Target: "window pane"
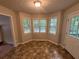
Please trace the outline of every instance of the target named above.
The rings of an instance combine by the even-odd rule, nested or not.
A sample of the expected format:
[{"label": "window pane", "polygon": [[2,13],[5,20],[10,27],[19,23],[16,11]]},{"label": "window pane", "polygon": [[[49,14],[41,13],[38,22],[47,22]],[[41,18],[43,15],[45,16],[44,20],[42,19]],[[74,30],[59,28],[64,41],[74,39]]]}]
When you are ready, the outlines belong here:
[{"label": "window pane", "polygon": [[72,18],[70,25],[70,29],[69,34],[75,36],[75,37],[79,37],[79,16],[76,16]]},{"label": "window pane", "polygon": [[34,32],[39,32],[39,20],[33,20],[33,28]]},{"label": "window pane", "polygon": [[79,36],[79,26],[78,28],[78,38]]},{"label": "window pane", "polygon": [[44,20],[45,19],[41,19],[39,24],[40,26],[40,32],[46,32],[46,19]]},{"label": "window pane", "polygon": [[40,20],[40,26],[46,26],[46,20]]},{"label": "window pane", "polygon": [[55,30],[56,32],[56,29],[51,27],[50,29],[50,33],[52,33],[56,34]]},{"label": "window pane", "polygon": [[46,32],[46,27],[40,27],[40,32]]},{"label": "window pane", "polygon": [[39,32],[39,27],[34,27],[34,32]]},{"label": "window pane", "polygon": [[52,19],[51,17],[50,24],[50,28],[49,32],[52,33],[56,34],[56,30],[57,24],[57,19],[58,18],[54,17]]},{"label": "window pane", "polygon": [[30,19],[29,18],[25,18],[23,21],[23,27],[24,33],[29,33],[30,31]]}]

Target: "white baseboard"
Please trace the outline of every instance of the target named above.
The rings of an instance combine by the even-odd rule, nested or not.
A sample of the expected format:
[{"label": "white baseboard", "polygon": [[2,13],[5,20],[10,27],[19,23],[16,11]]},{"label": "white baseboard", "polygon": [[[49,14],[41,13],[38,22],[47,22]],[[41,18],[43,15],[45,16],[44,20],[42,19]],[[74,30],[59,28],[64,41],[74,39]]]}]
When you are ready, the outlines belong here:
[{"label": "white baseboard", "polygon": [[5,43],[14,45],[14,43],[12,42],[5,42]]},{"label": "white baseboard", "polygon": [[27,43],[31,41],[48,41],[56,45],[59,45],[57,43],[52,41],[53,40],[45,39],[30,39],[28,40],[23,42],[20,44],[24,44]]},{"label": "white baseboard", "polygon": [[63,48],[64,48],[66,47],[62,44],[58,44]]}]

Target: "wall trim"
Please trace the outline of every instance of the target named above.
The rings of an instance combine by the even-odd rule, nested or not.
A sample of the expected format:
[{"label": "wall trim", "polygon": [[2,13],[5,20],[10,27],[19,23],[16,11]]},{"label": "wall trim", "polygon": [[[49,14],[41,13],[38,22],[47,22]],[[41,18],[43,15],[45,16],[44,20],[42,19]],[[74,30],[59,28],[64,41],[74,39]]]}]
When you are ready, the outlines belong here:
[{"label": "wall trim", "polygon": [[56,45],[60,45],[58,43],[51,41],[53,40],[45,39],[30,39],[21,43],[18,43],[15,47],[19,46],[20,44],[24,44],[29,42],[32,41],[48,41]]}]

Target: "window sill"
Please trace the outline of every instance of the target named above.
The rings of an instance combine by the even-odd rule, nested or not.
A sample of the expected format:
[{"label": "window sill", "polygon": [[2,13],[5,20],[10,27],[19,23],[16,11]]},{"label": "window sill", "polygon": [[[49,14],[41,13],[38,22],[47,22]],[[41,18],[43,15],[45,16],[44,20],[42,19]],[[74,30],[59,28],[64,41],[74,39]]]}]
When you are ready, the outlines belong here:
[{"label": "window sill", "polygon": [[69,37],[79,40],[79,37],[76,37],[72,35],[68,35]]},{"label": "window sill", "polygon": [[32,34],[30,33],[23,33],[26,34]]}]

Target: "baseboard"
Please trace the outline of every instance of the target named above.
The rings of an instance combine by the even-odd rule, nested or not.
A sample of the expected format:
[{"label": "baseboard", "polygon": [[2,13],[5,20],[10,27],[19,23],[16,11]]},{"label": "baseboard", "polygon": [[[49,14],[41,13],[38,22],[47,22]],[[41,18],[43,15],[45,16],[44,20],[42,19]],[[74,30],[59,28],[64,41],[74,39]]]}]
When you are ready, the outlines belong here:
[{"label": "baseboard", "polygon": [[14,43],[12,42],[5,42],[5,43],[14,45]]},{"label": "baseboard", "polygon": [[13,46],[15,47],[17,47],[22,44],[20,43],[18,43]]},{"label": "baseboard", "polygon": [[21,43],[22,44],[23,44],[27,43],[31,41],[34,41],[32,40],[28,40]]},{"label": "baseboard", "polygon": [[42,40],[38,39],[30,39],[26,41],[25,41],[19,44],[24,44],[29,42],[32,41],[48,41],[56,45],[58,45],[58,43],[51,41],[53,40],[45,39],[40,39]]},{"label": "baseboard", "polygon": [[72,56],[72,58],[75,59],[75,56],[74,58],[72,55],[68,50],[64,48],[65,51]]},{"label": "baseboard", "polygon": [[63,48],[64,48],[66,47],[62,44],[58,44]]},{"label": "baseboard", "polygon": [[58,43],[48,39],[30,39],[26,41],[24,41],[21,43],[19,43],[15,44],[15,47],[19,46],[19,45],[27,43],[31,41],[48,41],[56,45],[60,45]]},{"label": "baseboard", "polygon": [[63,44],[59,44],[63,49],[73,57],[73,59],[75,59],[69,51],[67,50]]}]

